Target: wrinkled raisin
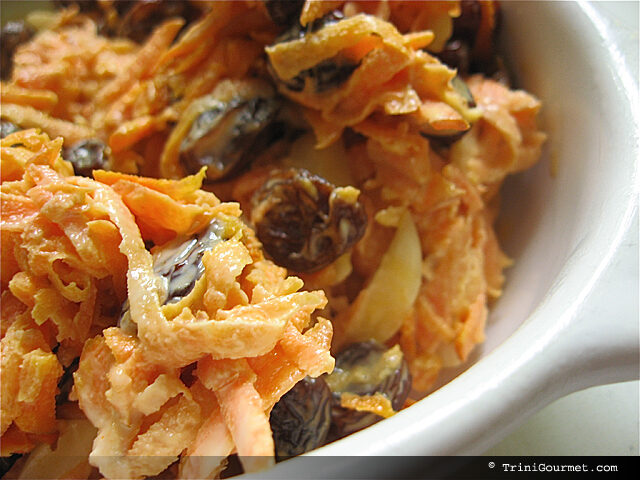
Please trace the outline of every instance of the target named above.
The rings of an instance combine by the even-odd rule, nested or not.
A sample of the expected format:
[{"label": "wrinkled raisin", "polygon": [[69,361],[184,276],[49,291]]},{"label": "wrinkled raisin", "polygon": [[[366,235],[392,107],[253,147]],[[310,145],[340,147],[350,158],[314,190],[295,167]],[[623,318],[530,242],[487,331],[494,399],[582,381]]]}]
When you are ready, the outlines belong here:
[{"label": "wrinkled raisin", "polygon": [[274,439],[277,459],[281,460],[307,452],[324,444],[329,430],[331,414],[330,405],[331,393],[323,377],[316,378],[306,377],[299,382],[277,402],[270,414],[270,422]]},{"label": "wrinkled raisin", "polygon": [[313,272],[328,265],[350,249],[363,235],[366,227],[367,219],[363,205],[358,201],[356,189],[337,187],[324,179],[305,170],[293,169],[275,170],[262,186],[254,193],[251,203],[251,220],[266,253],[278,264],[296,272]]},{"label": "wrinkled raisin", "polygon": [[235,88],[233,82],[226,82],[211,94],[196,100],[203,110],[194,120],[180,147],[180,161],[187,172],[193,174],[200,170],[203,166],[207,166],[207,180],[212,181],[220,180],[232,175],[248,164],[265,146],[271,134],[269,127],[273,125],[281,104],[272,87],[265,83],[257,81],[243,83],[241,87]]}]

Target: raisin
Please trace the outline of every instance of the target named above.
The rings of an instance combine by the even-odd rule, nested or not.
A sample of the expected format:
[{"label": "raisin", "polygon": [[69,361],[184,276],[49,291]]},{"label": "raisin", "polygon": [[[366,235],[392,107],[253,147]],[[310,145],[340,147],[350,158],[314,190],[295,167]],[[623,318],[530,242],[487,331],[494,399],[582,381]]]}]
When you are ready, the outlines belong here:
[{"label": "raisin", "polygon": [[327,383],[332,392],[332,423],[328,440],[335,440],[362,429],[382,419],[381,416],[368,412],[360,412],[342,407],[340,403],[340,397],[342,393],[346,392],[358,395],[372,395],[378,393],[382,394],[390,400],[392,408],[397,411],[401,409],[409,394],[411,386],[411,377],[406,360],[397,346],[390,349],[373,340],[365,342],[360,342],[352,344],[336,356],[336,364],[333,372],[327,376]]},{"label": "raisin", "polygon": [[324,444],[329,431],[331,415],[331,393],[323,377],[316,378],[306,377],[299,382],[276,403],[270,414],[270,422],[276,450],[276,456],[279,461],[310,451]]},{"label": "raisin", "polygon": [[2,27],[0,32],[1,58],[0,73],[2,80],[10,79],[13,66],[13,56],[18,46],[29,41],[35,33],[35,30],[23,21],[10,21]]},{"label": "raisin", "polygon": [[289,26],[298,24],[299,19],[305,0],[264,0],[265,5],[270,16],[274,23],[280,26],[289,27]]},{"label": "raisin", "polygon": [[272,87],[265,83],[258,81],[243,82],[237,86],[232,81],[228,81],[208,95],[196,101],[201,107],[202,111],[194,120],[180,147],[180,161],[187,172],[192,174],[198,172],[203,166],[207,166],[207,180],[216,181],[232,176],[248,164],[264,147],[271,134],[269,127],[273,124],[281,104]]},{"label": "raisin", "polygon": [[[212,249],[216,244],[227,239],[224,225],[215,219],[210,223],[206,229],[198,234],[187,237],[180,237],[152,249],[152,254],[154,266],[154,272],[162,278],[164,285],[163,297],[159,299],[161,304],[176,303],[189,294],[193,289],[197,281],[204,273],[204,265],[202,261],[205,252]],[[119,322],[119,326],[128,333],[135,334],[138,328],[130,317],[130,308],[128,299],[123,306]]]},{"label": "raisin", "polygon": [[107,168],[108,164],[107,147],[100,139],[89,139],[78,142],[63,151],[63,158],[72,163],[75,175],[88,177],[92,176],[93,170]]},{"label": "raisin", "polygon": [[354,189],[337,187],[319,176],[315,175],[304,169],[274,170],[262,186],[254,194],[251,201],[251,220],[266,253],[278,264],[296,272],[312,272],[327,266],[352,247],[363,235],[366,227],[367,219],[364,207],[353,193]]}]

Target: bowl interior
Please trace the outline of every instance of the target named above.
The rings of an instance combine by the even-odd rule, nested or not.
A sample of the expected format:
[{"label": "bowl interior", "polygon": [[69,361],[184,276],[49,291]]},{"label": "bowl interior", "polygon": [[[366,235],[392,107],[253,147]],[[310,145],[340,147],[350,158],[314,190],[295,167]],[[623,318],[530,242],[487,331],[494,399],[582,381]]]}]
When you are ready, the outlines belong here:
[{"label": "bowl interior", "polygon": [[[541,127],[549,136],[541,161],[532,169],[508,178],[502,192],[502,204],[497,230],[504,250],[516,262],[507,271],[504,293],[491,310],[486,340],[471,362],[487,356],[517,331],[542,302],[552,296],[558,284],[566,281],[575,263],[580,263],[586,272],[593,270],[612,240],[634,188],[635,160],[629,154],[635,147],[635,127],[625,95],[626,88],[616,76],[616,54],[588,16],[580,5],[571,2],[520,1],[502,3],[504,19],[500,42],[510,68],[515,72],[517,85],[542,99]],[[469,365],[444,373],[440,386],[461,373]],[[585,284],[591,279],[586,275],[579,280]]]}]

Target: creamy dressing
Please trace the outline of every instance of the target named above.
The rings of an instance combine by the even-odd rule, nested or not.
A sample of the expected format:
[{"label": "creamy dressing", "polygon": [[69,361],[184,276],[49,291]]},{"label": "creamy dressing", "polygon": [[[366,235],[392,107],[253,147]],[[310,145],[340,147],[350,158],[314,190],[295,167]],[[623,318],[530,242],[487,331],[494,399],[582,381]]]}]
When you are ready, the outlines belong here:
[{"label": "creamy dressing", "polygon": [[365,386],[377,385],[381,384],[397,370],[401,367],[403,356],[399,346],[395,346],[381,354],[377,352],[372,352],[367,355],[366,362],[347,369],[336,367],[332,373],[327,376],[326,380],[332,392],[343,392],[348,391],[355,392],[360,385]]}]

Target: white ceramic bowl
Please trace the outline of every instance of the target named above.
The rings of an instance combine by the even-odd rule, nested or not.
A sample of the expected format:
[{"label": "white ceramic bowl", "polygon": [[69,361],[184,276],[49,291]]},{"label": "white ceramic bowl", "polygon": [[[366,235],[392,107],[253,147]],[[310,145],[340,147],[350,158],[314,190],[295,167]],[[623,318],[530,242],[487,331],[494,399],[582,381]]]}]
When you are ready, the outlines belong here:
[{"label": "white ceramic bowl", "polygon": [[[543,124],[550,138],[543,161],[535,169],[514,178],[506,185],[501,222],[506,232],[502,239],[508,252],[517,262],[509,271],[504,295],[492,309],[486,342],[466,367],[448,374],[439,390],[389,419],[315,451],[310,455],[335,457],[323,463],[323,472],[305,472],[310,464],[298,458],[279,464],[268,476],[274,478],[342,478],[356,471],[365,478],[401,475],[408,456],[480,455],[539,409],[561,396],[589,386],[639,378],[638,315],[638,273],[637,175],[639,126],[637,70],[637,33],[621,45],[600,4],[542,1],[508,1],[503,1],[505,43],[510,65],[517,71],[521,86],[543,99]],[[403,456],[403,461],[392,463],[387,471],[367,471],[366,456]],[[380,462],[370,463],[379,469]]]},{"label": "white ceramic bowl", "polygon": [[[439,390],[391,418],[311,453],[320,456],[354,456],[322,463],[323,471],[309,478],[352,478],[356,471],[367,477],[402,476],[404,467],[411,471],[411,456],[479,455],[495,444],[536,411],[564,395],[594,385],[639,379],[638,288],[638,180],[639,126],[637,65],[638,47],[637,18],[634,32],[619,32],[620,25],[612,25],[601,3],[553,1],[503,1],[504,23],[503,37],[510,65],[517,71],[521,86],[543,100],[543,125],[550,138],[543,161],[534,169],[509,181],[504,191],[502,219],[505,249],[517,261],[509,271],[504,294],[492,309],[486,342],[466,369],[452,372]],[[294,459],[277,466],[271,478],[297,478],[306,468],[304,459]],[[381,462],[368,462],[364,457],[401,456],[386,469],[381,469]],[[637,16],[637,6],[628,13]]]}]

